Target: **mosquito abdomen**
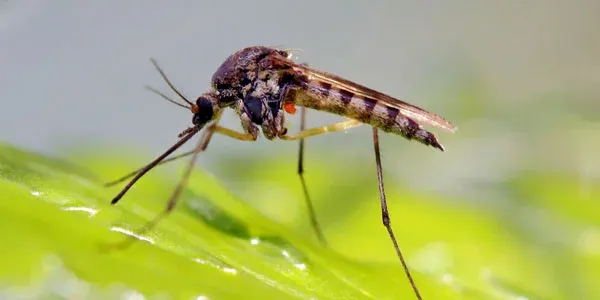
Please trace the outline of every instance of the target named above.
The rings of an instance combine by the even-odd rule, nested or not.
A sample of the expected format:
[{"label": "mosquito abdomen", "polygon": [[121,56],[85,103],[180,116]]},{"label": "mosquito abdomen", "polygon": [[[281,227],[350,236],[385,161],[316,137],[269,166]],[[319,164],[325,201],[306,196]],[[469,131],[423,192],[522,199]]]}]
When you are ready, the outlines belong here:
[{"label": "mosquito abdomen", "polygon": [[324,81],[307,79],[302,81],[294,96],[296,105],[332,113],[357,120],[388,132],[402,136],[410,140],[416,140],[426,145],[430,145],[443,151],[443,147],[437,140],[434,134],[424,129],[415,121],[401,114],[398,109],[384,104],[380,101],[374,98],[358,95],[351,91],[333,86],[329,83]]}]

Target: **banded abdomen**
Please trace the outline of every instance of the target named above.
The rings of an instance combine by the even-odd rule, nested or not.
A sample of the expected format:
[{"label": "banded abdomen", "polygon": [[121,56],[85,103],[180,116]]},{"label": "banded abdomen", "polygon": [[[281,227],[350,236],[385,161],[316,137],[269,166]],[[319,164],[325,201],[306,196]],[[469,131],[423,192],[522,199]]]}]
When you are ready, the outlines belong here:
[{"label": "banded abdomen", "polygon": [[411,140],[416,140],[426,145],[430,145],[443,151],[443,147],[437,140],[434,134],[422,128],[417,122],[401,114],[399,109],[389,105],[379,99],[357,94],[349,90],[339,88],[327,82],[313,79],[307,79],[299,82],[297,88],[293,90],[287,99],[292,100],[297,105],[328,112],[360,121],[371,125],[384,131],[399,135]]}]

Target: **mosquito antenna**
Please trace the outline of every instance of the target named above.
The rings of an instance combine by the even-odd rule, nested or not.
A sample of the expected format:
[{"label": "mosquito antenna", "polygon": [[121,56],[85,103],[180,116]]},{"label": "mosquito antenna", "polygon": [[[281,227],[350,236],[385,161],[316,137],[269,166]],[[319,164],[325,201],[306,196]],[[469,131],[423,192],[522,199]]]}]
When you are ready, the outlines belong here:
[{"label": "mosquito antenna", "polygon": [[175,101],[161,92],[149,86],[145,86],[145,88],[154,93],[159,95],[160,96],[164,99],[174,104],[187,109],[192,109],[191,107],[187,106]]},{"label": "mosquito antenna", "polygon": [[161,162],[165,158],[184,144],[198,132],[200,131],[200,127],[194,127],[185,133],[187,134],[184,136],[177,142],[166,151],[138,172],[136,176],[120,191],[118,195],[115,196],[111,202],[111,204],[116,204],[135,183],[146,173]]},{"label": "mosquito antenna", "polygon": [[[190,105],[190,108],[193,108],[195,105],[186,98],[182,93],[178,91],[170,81],[164,72],[160,67],[156,61],[155,59],[151,58],[151,61],[163,79],[171,89],[173,91],[183,100]],[[161,95],[160,92],[159,95]]]}]

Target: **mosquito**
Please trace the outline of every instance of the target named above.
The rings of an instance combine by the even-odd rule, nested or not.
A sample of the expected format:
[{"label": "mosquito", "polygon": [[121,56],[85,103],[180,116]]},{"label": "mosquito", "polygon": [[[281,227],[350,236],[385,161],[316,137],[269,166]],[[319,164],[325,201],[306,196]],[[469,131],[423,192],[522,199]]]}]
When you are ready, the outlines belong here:
[{"label": "mosquito", "polygon": [[[260,131],[267,140],[279,139],[289,141],[299,141],[297,173],[299,177],[312,228],[320,242],[326,246],[327,242],[320,228],[304,177],[304,140],[311,136],[340,131],[366,124],[371,126],[382,219],[397,255],[417,299],[422,299],[421,295],[401,251],[391,226],[383,180],[378,130],[401,136],[444,151],[434,134],[422,128],[421,123],[451,132],[456,130],[455,126],[436,114],[356,83],[293,61],[292,51],[263,46],[253,46],[239,50],[228,57],[215,72],[211,80],[211,88],[192,102],[177,90],[153,58],[152,63],[168,86],[184,102],[179,102],[152,88],[146,87],[168,101],[190,110],[193,115],[192,126],[181,132],[176,143],[147,165],[121,178],[105,184],[111,186],[131,178],[127,185],[112,199],[111,204],[116,204],[138,180],[154,167],[187,156],[191,156],[179,182],[163,211],[139,230],[141,234],[149,230],[176,207],[180,195],[185,187],[199,153],[205,151],[215,133],[242,141],[256,141]],[[306,129],[306,108],[327,112],[345,117],[344,121],[325,126]],[[224,108],[232,108],[240,118],[243,132],[220,126],[219,121]],[[300,107],[300,131],[290,135],[285,125],[285,116],[296,112],[296,106]],[[205,129],[193,150],[168,158],[175,151],[203,129]]]}]

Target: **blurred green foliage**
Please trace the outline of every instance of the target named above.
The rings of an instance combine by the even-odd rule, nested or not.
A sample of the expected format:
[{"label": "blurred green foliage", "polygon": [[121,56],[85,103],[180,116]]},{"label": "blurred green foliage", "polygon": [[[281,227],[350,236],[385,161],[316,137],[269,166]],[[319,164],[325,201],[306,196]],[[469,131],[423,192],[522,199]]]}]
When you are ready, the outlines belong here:
[{"label": "blurred green foliage", "polygon": [[[146,241],[136,241],[128,249],[107,251],[105,247],[125,240],[125,231],[135,231],[159,213],[177,181],[179,171],[161,167],[145,177],[114,207],[108,203],[120,187],[104,188],[101,183],[126,173],[144,158],[97,152],[73,155],[72,161],[85,162],[85,168],[5,145],[0,147],[0,232],[2,251],[0,258],[0,297],[15,299],[133,299],[140,294],[150,299],[414,299],[412,293],[381,222],[374,171],[351,172],[334,161],[312,161],[308,181],[330,248],[321,247],[311,232],[298,182],[287,156],[240,161],[234,158],[217,162],[228,173],[227,182],[260,180],[235,192],[208,173],[196,169],[176,211],[145,235]],[[510,198],[519,209],[493,208],[462,203],[449,194],[421,192],[387,181],[388,198],[394,229],[425,299],[593,299],[600,294],[600,244],[599,185],[587,185],[584,192],[578,179],[559,173],[540,173],[523,171],[504,183],[500,193]]]}]

